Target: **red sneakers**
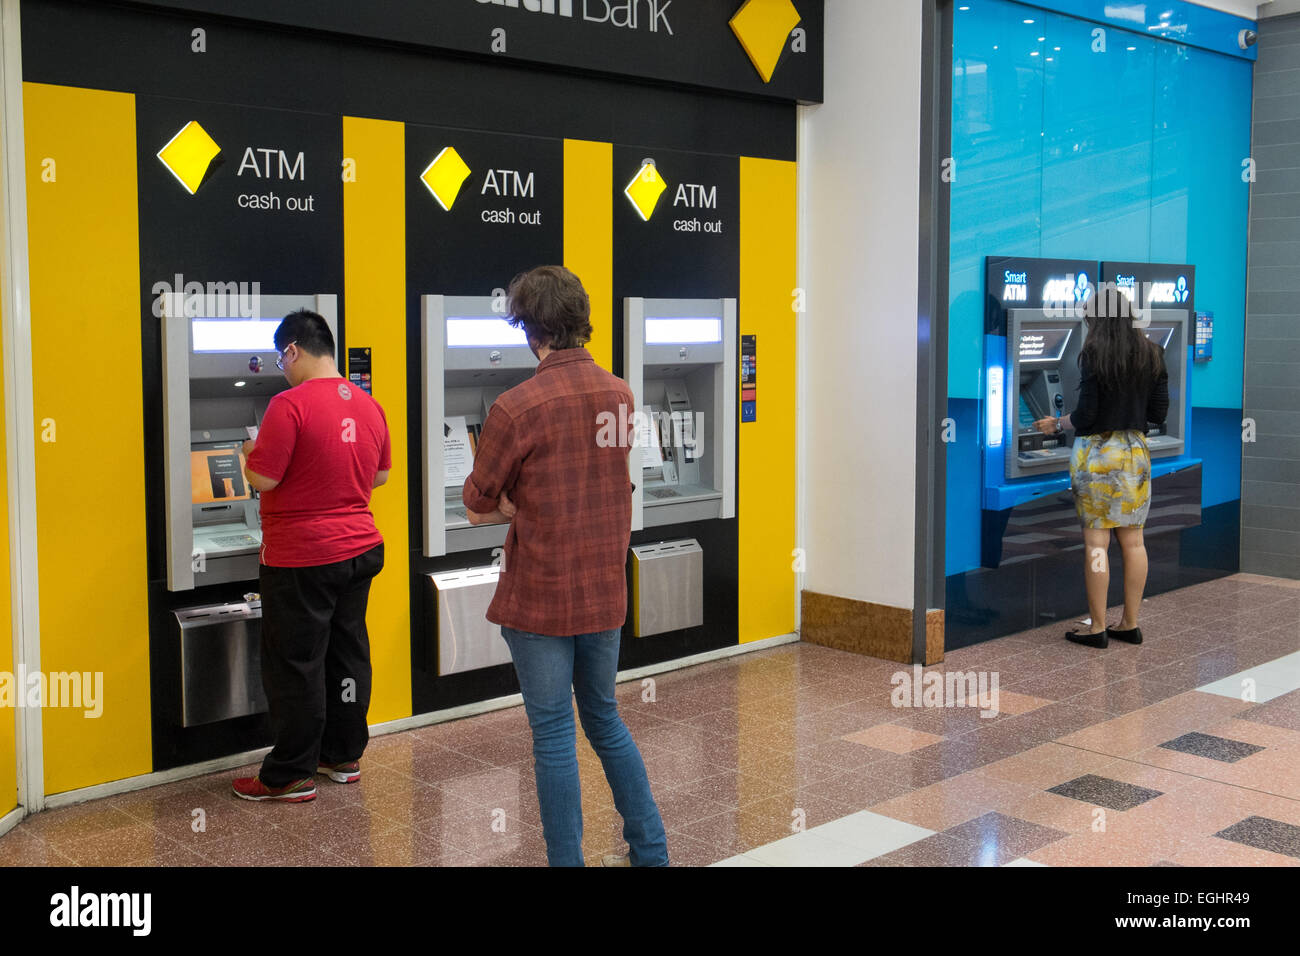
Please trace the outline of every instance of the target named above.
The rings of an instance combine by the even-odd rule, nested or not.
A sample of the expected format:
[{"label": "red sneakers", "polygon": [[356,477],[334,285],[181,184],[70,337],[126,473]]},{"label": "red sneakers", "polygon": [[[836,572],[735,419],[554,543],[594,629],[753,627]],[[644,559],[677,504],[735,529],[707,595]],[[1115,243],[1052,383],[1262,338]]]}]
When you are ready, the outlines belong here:
[{"label": "red sneakers", "polygon": [[275,800],[285,802],[306,802],[316,799],[316,790],[314,782],[310,779],[297,781],[280,788],[267,788],[257,776],[234,779],[232,786],[234,793],[241,798],[256,801]]},{"label": "red sneakers", "polygon": [[326,775],[335,782],[343,784],[355,783],[360,779],[359,762],[353,761],[333,765],[319,764],[316,773]]}]

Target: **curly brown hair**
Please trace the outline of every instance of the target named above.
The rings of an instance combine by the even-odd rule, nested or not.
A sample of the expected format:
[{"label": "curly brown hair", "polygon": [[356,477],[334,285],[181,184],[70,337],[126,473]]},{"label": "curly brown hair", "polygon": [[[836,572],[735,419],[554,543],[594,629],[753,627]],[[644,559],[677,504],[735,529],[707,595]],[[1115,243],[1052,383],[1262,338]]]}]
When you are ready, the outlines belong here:
[{"label": "curly brown hair", "polygon": [[538,267],[518,275],[512,280],[507,291],[510,324],[515,327],[523,327],[529,337],[537,346],[560,350],[581,347],[592,337],[589,297],[577,276],[562,266],[549,265]]}]

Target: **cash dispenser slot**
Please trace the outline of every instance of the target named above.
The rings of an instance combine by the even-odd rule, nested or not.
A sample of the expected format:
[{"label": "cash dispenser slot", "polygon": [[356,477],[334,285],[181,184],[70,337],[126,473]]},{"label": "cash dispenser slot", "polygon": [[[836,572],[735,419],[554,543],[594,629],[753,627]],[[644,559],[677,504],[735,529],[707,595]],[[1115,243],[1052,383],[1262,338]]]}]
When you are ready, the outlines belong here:
[{"label": "cash dispenser slot", "polygon": [[632,629],[634,637],[641,637],[701,626],[703,621],[703,552],[695,538],[633,546],[631,550],[632,608]]},{"label": "cash dispenser slot", "polygon": [[637,413],[635,446],[629,458],[630,480],[634,483],[632,529],[735,516],[736,378],[736,300],[664,300],[629,298],[624,301],[624,375],[633,393]]},{"label": "cash dispenser slot", "polygon": [[431,557],[504,545],[508,524],[471,526],[463,501],[463,484],[472,470],[479,435],[493,402],[505,391],[527,380],[536,372],[537,360],[529,347],[523,328],[512,328],[493,297],[427,295],[422,297],[422,342],[424,499],[424,556]]},{"label": "cash dispenser slot", "polygon": [[181,609],[173,612],[180,646],[181,725],[191,727],[266,712],[268,707],[262,683],[261,660],[261,602],[256,600]]},{"label": "cash dispenser slot", "polygon": [[496,565],[427,575],[436,609],[436,631],[435,635],[437,674],[442,676],[510,663],[512,659],[499,626],[486,620],[486,612],[495,592],[500,570]]}]

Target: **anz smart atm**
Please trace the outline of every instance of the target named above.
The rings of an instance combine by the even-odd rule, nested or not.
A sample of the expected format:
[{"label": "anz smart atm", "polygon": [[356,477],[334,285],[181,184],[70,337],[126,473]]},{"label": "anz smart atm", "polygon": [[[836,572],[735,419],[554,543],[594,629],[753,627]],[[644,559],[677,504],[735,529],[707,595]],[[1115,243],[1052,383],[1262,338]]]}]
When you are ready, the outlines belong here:
[{"label": "anz smart atm", "polygon": [[423,553],[426,558],[492,549],[494,560],[471,567],[427,575],[436,623],[437,674],[441,676],[507,663],[511,660],[498,626],[486,621],[485,613],[495,591],[508,524],[471,526],[462,498],[463,486],[473,467],[479,437],[490,407],[500,394],[532,377],[538,364],[522,329],[510,326],[501,298],[430,295],[422,296],[423,466]]},{"label": "anz smart atm", "polygon": [[[248,582],[248,590],[257,591],[261,527],[257,493],[245,482],[242,444],[260,424],[272,397],[289,386],[278,366],[273,334],[285,314],[304,307],[323,315],[337,339],[336,295],[261,295],[256,299],[257,315],[240,317],[225,298],[173,294],[162,298],[163,336],[164,451],[168,590],[177,593],[231,582]],[[240,603],[207,605],[173,611],[181,646],[182,725],[187,727],[266,710],[260,676],[260,602],[252,599]]]},{"label": "anz smart atm", "polygon": [[[1034,428],[1035,420],[1066,415],[1077,405],[1080,377],[1078,358],[1088,335],[1083,306],[1099,281],[1111,280],[1115,269],[1089,261],[991,257],[987,261],[987,282],[984,374],[981,563],[992,569],[1007,561],[1039,557],[1079,544],[1068,473],[1075,433],[1045,436]],[[1193,465],[1183,454],[1188,437],[1187,354],[1189,311],[1159,308],[1145,313],[1137,320],[1144,333],[1164,349],[1169,376],[1170,405],[1166,424],[1148,427],[1154,479]],[[1142,274],[1159,266],[1135,266],[1125,275]],[[1176,267],[1190,277],[1192,267]]]},{"label": "anz smart atm", "polygon": [[[637,446],[628,460],[633,486],[632,531],[735,516],[737,381],[737,303],[735,299],[691,300],[628,298],[624,300],[624,376],[635,398]],[[703,623],[703,551],[693,538],[632,546],[632,634],[638,638],[695,626]]]},{"label": "anz smart atm", "polygon": [[1099,274],[1103,283],[1112,283],[1133,302],[1138,326],[1148,338],[1163,350],[1168,377],[1170,404],[1167,421],[1162,425],[1149,424],[1147,439],[1152,459],[1181,455],[1186,445],[1187,395],[1189,380],[1188,354],[1194,327],[1194,265],[1102,262]]}]

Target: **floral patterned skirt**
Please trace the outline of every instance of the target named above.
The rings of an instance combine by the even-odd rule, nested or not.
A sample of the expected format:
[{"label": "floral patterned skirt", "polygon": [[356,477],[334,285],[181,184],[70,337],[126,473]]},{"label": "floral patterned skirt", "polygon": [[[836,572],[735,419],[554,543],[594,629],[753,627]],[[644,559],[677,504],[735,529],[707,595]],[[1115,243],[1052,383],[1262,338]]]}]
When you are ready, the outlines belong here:
[{"label": "floral patterned skirt", "polygon": [[1144,527],[1150,504],[1150,456],[1145,434],[1130,429],[1076,437],[1070,464],[1071,483],[1077,513],[1084,528],[1105,529],[1120,527]]}]

